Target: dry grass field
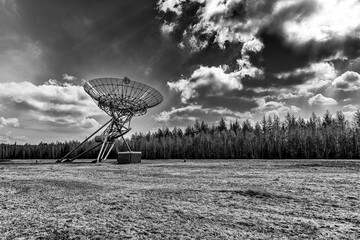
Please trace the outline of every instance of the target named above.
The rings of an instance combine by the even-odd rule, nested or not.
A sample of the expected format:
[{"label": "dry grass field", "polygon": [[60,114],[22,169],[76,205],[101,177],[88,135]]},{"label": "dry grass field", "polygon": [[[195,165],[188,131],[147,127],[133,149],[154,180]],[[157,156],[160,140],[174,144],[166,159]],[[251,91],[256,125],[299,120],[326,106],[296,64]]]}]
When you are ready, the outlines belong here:
[{"label": "dry grass field", "polygon": [[97,165],[88,163],[54,164],[50,161],[39,160],[37,165],[34,160],[4,162],[0,163],[0,239],[360,239],[360,161],[310,160],[189,160],[185,163],[181,160],[145,161],[141,164],[133,165],[118,165],[111,161]]}]

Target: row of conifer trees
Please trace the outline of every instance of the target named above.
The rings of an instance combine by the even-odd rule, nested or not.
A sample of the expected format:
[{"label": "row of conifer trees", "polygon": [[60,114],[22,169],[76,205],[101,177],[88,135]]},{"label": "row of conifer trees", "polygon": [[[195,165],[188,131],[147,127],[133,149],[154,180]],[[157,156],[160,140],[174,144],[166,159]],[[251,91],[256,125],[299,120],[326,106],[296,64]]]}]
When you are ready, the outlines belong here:
[{"label": "row of conifer trees", "polygon": [[[209,125],[203,121],[195,121],[194,125],[182,129],[176,127],[170,130],[168,127],[160,128],[155,132],[141,133],[134,133],[127,141],[133,151],[142,151],[142,157],[146,159],[181,159],[185,158],[202,159],[237,158],[255,158],[278,159],[301,158],[312,159],[339,158],[343,159],[350,158],[360,159],[360,111],[357,110],[352,121],[346,120],[344,114],[339,110],[333,117],[328,110],[321,118],[313,113],[309,121],[288,113],[283,120],[276,116],[263,117],[262,121],[253,125],[247,120],[241,123],[237,121],[226,124],[222,118],[218,124]],[[27,144],[23,145],[13,144],[0,144],[0,159],[59,159],[80,143],[76,141],[62,142],[51,143],[41,143],[37,145]],[[116,151],[127,151],[124,142],[118,141],[109,158],[116,158]],[[75,151],[74,156],[95,145],[94,141],[88,141],[84,146]],[[96,158],[98,149],[85,154],[82,158]]]}]

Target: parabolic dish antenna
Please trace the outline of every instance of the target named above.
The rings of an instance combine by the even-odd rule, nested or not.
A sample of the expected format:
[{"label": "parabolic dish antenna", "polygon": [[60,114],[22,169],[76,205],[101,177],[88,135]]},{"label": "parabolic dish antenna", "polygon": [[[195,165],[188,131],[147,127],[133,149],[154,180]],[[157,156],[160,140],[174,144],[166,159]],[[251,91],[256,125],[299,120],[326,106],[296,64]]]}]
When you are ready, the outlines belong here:
[{"label": "parabolic dish antenna", "polygon": [[[98,105],[98,107],[108,114],[112,118],[75,148],[56,162],[67,162],[72,161],[84,154],[102,145],[96,161],[101,162],[107,158],[113,147],[117,138],[122,137],[130,153],[132,151],[124,139],[124,135],[131,130],[130,126],[130,122],[133,116],[140,116],[146,113],[148,109],[160,104],[163,100],[162,94],[157,90],[145,84],[131,80],[126,77],[122,78],[98,78],[87,81],[84,85],[84,89]],[[100,136],[95,136],[95,141],[100,143],[88,150],[70,159],[65,159],[72,153],[98,132],[105,127],[107,126]]]}]

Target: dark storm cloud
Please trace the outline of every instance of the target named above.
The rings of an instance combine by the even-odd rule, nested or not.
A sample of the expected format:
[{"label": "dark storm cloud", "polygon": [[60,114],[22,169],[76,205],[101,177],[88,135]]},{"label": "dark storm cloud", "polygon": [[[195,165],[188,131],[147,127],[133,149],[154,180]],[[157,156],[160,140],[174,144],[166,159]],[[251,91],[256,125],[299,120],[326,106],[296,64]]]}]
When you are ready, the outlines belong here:
[{"label": "dark storm cloud", "polygon": [[[281,35],[269,35],[269,33],[262,34],[262,39],[265,46],[262,52],[262,61],[264,68],[264,78],[260,79],[253,79],[247,78],[242,81],[244,87],[256,87],[267,88],[271,87],[284,88],[288,88],[290,92],[292,87],[300,86],[311,79],[315,80],[322,77],[314,71],[300,71],[312,65],[320,62],[333,64],[339,75],[348,71],[359,71],[360,69],[357,59],[360,55],[358,55],[360,38],[354,42],[354,38],[338,39],[332,39],[325,42],[321,42],[311,41],[303,45],[289,45]],[[342,53],[342,58],[347,58],[344,60],[334,58],[338,53]],[[330,85],[324,85],[317,90],[327,88]],[[287,72],[288,74],[279,77],[279,74]],[[332,82],[336,76],[332,78],[327,79]],[[338,99],[345,98],[339,94]]]},{"label": "dark storm cloud", "polygon": [[281,77],[277,76],[276,74],[270,73],[266,72],[268,73],[265,73],[264,77],[260,79],[250,78],[245,78],[241,81],[245,87],[253,88],[260,87],[264,88],[279,87],[290,87],[303,84],[304,83],[308,80],[315,77],[315,73],[313,72],[309,72],[291,73],[285,76]]},{"label": "dark storm cloud", "polygon": [[[333,106],[346,96],[351,97],[348,92],[340,93],[332,83],[340,74],[358,68],[357,59],[359,55],[359,26],[344,18],[341,13],[357,19],[360,6],[355,0],[337,1],[320,1],[312,0],[290,1],[285,0],[267,1],[263,0],[253,1],[203,1],[167,0],[158,2],[158,6],[163,23],[162,32],[177,42],[183,51],[193,53],[186,66],[183,76],[176,81],[168,82],[170,89],[178,92],[183,104],[198,104],[205,108],[222,107],[230,111],[248,111],[255,115],[268,114],[284,115],[288,111],[296,113],[304,113],[325,106]],[[182,112],[187,112],[190,119],[195,113],[180,106],[170,111],[166,111],[160,116],[178,120]],[[351,84],[345,80],[337,85],[348,88]]]},{"label": "dark storm cloud", "polygon": [[[350,59],[354,59],[358,57],[360,57],[360,36],[356,37],[358,38],[353,37],[349,37],[345,39],[345,41],[339,43],[340,46],[343,47],[344,53],[344,55]],[[360,32],[360,26],[358,31]]]},{"label": "dark storm cloud", "polygon": [[[288,20],[296,18],[300,20],[309,16],[319,9],[319,4],[313,1],[302,1],[295,5],[283,9],[274,16],[272,21],[260,31],[258,37],[261,39],[265,46],[262,52],[262,57],[261,61],[264,67],[266,81],[263,86],[284,86],[300,84],[312,77],[313,73],[296,74],[292,74],[286,78],[277,78],[273,73],[291,72],[309,66],[310,64],[325,61],[334,62],[335,66],[341,66],[345,69],[352,68],[341,60],[337,59],[336,55],[340,53],[341,58],[346,58],[346,62],[353,60],[360,56],[360,36],[356,37],[352,36],[332,37],[325,41],[310,40],[306,42],[291,43],[287,38],[284,25]],[[251,83],[245,79],[244,85],[248,84],[261,85],[261,81],[254,81],[258,83]]]},{"label": "dark storm cloud", "polygon": [[[170,34],[177,41],[183,43],[187,47],[196,51],[193,55],[196,63],[211,66],[226,64],[233,68],[236,64],[236,60],[242,57],[240,53],[243,43],[240,39],[226,40],[221,49],[213,48],[221,43],[213,41],[222,34],[222,29],[227,29],[232,34],[245,34],[249,32],[255,32],[254,37],[258,37],[264,44],[263,51],[249,54],[251,63],[256,67],[263,68],[265,72],[264,81],[258,81],[253,85],[276,86],[284,86],[300,84],[308,80],[311,73],[293,75],[288,78],[277,78],[274,74],[293,71],[307,67],[311,64],[323,61],[330,61],[336,59],[335,55],[340,53],[345,57],[353,59],[359,56],[360,46],[360,39],[356,36],[336,34],[333,29],[329,29],[327,40],[318,40],[316,34],[293,43],[294,39],[289,39],[289,30],[286,24],[291,23],[300,24],[307,19],[310,19],[324,10],[324,4],[317,1],[306,0],[288,3],[280,0],[276,1],[231,1],[218,4],[219,12],[214,11],[214,15],[207,15],[205,1],[196,2],[176,1],[175,5],[164,10],[164,6],[159,1],[162,19],[167,24],[173,23],[173,30]],[[214,49],[220,52],[222,48],[226,50],[232,48],[231,54],[227,53],[228,58],[217,58]],[[197,42],[190,38],[194,36]],[[195,48],[193,44],[200,44]],[[336,6],[333,2],[328,4]],[[248,21],[250,24],[242,24]]]},{"label": "dark storm cloud", "polygon": [[315,73],[311,72],[306,73],[292,74],[291,74],[288,76],[280,78],[276,76],[269,74],[268,73],[265,77],[268,83],[262,86],[266,88],[267,86],[274,87],[290,87],[296,85],[300,85],[312,78],[315,77]]},{"label": "dark storm cloud", "polygon": [[[319,8],[318,4],[313,1],[302,1],[298,3],[284,8],[275,15],[270,23],[264,26],[257,36],[261,39],[265,46],[262,52],[262,62],[267,74],[266,79],[275,83],[279,80],[271,75],[274,73],[288,72],[305,67],[311,63],[317,62],[330,57],[342,50],[347,57],[351,57],[355,55],[347,49],[357,49],[358,42],[354,41],[350,38],[342,39],[331,39],[327,41],[321,42],[313,40],[300,44],[296,44],[290,43],[285,35],[284,24],[289,20],[305,18],[313,14],[315,10]],[[301,76],[292,77],[288,79],[296,82],[300,81],[304,81],[310,76],[304,75],[303,80],[299,79]]]},{"label": "dark storm cloud", "polygon": [[277,34],[265,32],[259,36],[260,37],[265,46],[262,55],[262,61],[266,71],[270,73],[274,73],[285,72],[293,70],[297,68],[305,66],[313,56],[309,51],[304,51],[304,49],[309,49],[310,46],[306,46],[301,48],[296,48],[286,43],[284,38],[281,34]]},{"label": "dark storm cloud", "polygon": [[214,44],[207,47],[200,52],[196,52],[191,55],[188,60],[184,66],[185,69],[192,68],[190,67],[201,65],[216,66],[224,64],[228,64],[233,67],[235,67],[235,60],[241,57],[241,52],[240,50],[243,44],[241,43],[237,43],[231,44],[229,43],[225,49],[221,49],[219,46]]},{"label": "dark storm cloud", "polygon": [[311,41],[302,45],[290,45],[282,35],[281,33],[267,32],[263,32],[260,36],[265,46],[262,55],[262,61],[266,71],[270,73],[278,73],[291,71],[300,68],[304,67],[310,63],[318,62],[322,60],[325,60],[335,55],[339,52],[341,52],[349,59],[354,59],[360,56],[360,39],[351,38],[341,39],[332,39],[328,41],[322,42]]}]

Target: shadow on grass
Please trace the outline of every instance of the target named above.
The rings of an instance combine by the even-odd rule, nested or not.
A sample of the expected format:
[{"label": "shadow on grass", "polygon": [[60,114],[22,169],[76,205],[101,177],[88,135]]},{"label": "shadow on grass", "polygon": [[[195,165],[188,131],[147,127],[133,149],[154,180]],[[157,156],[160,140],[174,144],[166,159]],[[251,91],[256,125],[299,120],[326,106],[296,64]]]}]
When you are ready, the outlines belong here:
[{"label": "shadow on grass", "polygon": [[2,187],[10,189],[16,189],[16,194],[22,194],[20,195],[28,194],[34,191],[31,190],[37,191],[47,189],[49,188],[45,186],[55,187],[57,189],[64,189],[71,192],[84,192],[95,191],[103,189],[104,187],[93,183],[85,182],[87,181],[69,180],[45,179],[47,180],[13,180],[8,182],[2,183]]},{"label": "shadow on grass", "polygon": [[[66,162],[60,163],[56,162],[56,159],[46,160],[38,160],[34,159],[24,160],[2,159],[0,161],[0,165],[17,165],[21,166],[46,165],[56,165],[60,164],[65,165],[63,164],[70,165],[80,165],[85,164],[89,165],[93,163],[90,161],[94,161],[92,160],[87,160],[89,159],[83,160],[70,162]],[[106,162],[109,163],[111,162]]]},{"label": "shadow on grass", "polygon": [[264,191],[256,190],[217,190],[217,192],[228,193],[240,195],[248,197],[257,198],[273,198],[292,199],[296,199],[292,197],[287,195],[277,194],[272,193]]},{"label": "shadow on grass", "polygon": [[292,165],[293,168],[309,168],[316,167],[335,168],[344,168],[348,169],[349,168],[356,169],[360,169],[360,161],[352,160],[324,160],[326,161],[321,161],[313,163],[309,163],[297,164]]},{"label": "shadow on grass", "polygon": [[88,190],[101,189],[104,187],[102,186],[91,183],[83,181],[69,180],[57,180],[47,179],[49,180],[44,180],[40,181],[41,184],[53,186],[61,188],[64,188],[68,190],[82,190],[80,191]]}]

